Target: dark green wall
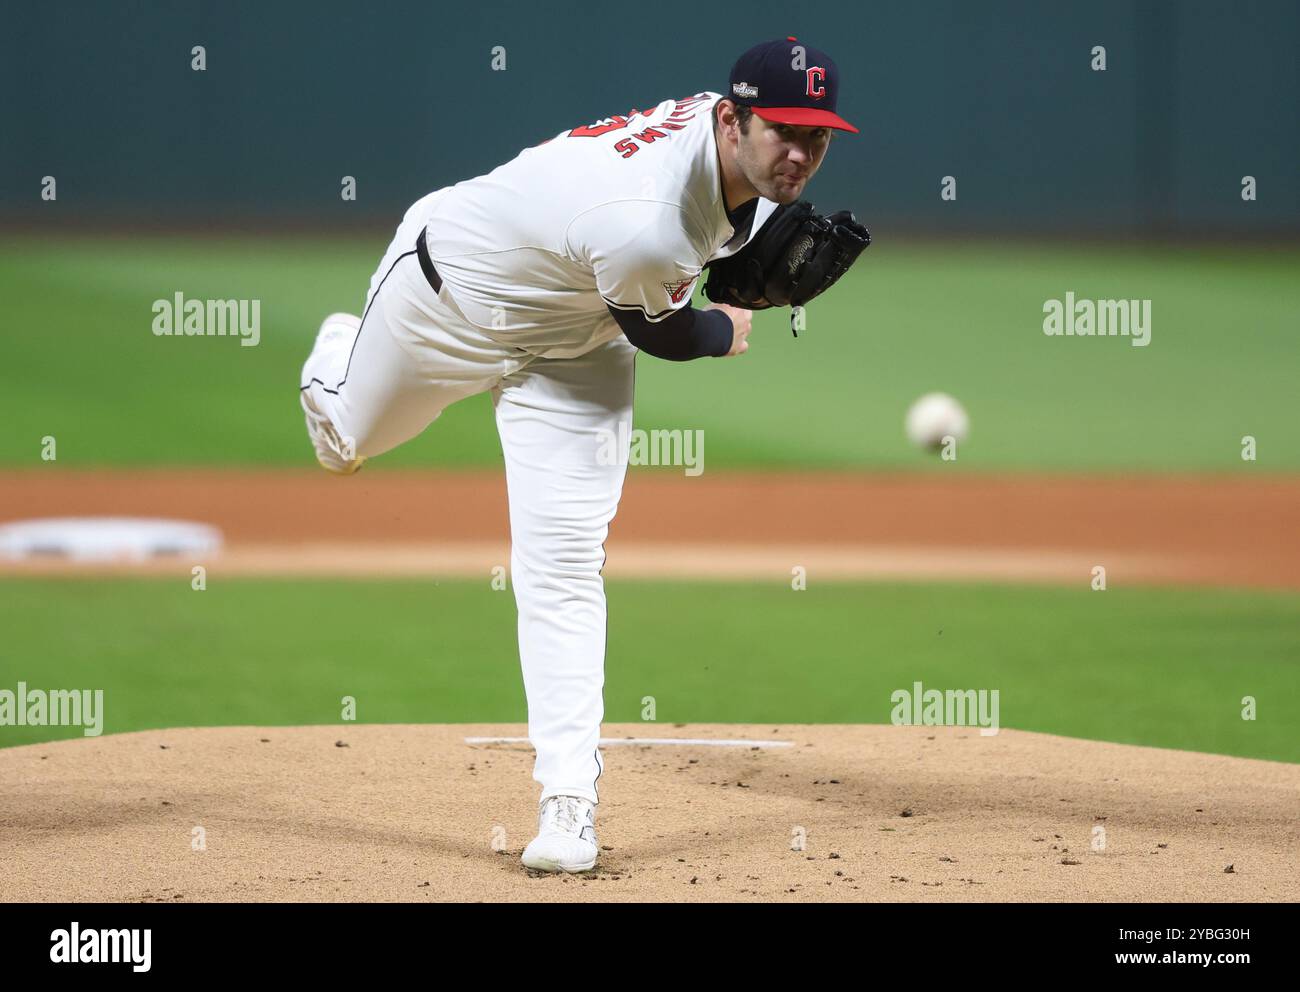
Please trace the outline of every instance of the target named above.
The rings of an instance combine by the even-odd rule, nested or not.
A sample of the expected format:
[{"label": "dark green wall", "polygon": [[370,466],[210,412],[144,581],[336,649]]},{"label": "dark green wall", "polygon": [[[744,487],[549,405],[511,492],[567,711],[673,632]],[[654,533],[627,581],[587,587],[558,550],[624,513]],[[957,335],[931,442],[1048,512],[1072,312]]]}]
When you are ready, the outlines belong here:
[{"label": "dark green wall", "polygon": [[[557,131],[647,102],[723,86],[737,53],[759,40],[792,34],[833,54],[846,81],[840,109],[863,133],[838,136],[808,196],[825,209],[849,206],[882,230],[972,232],[1297,234],[1300,230],[1300,198],[1297,194],[1300,4],[1280,2],[975,2],[853,3],[824,0],[813,8],[763,2],[736,4],[565,5],[317,2],[313,4],[177,1],[31,4],[7,12],[0,42],[0,220],[67,226],[107,221],[204,227],[211,223],[341,222],[390,217],[423,192],[482,172]],[[357,176],[360,199],[346,204],[338,195],[340,176]],[[1239,182],[1248,173],[1260,184],[1257,203],[1242,202]],[[43,175],[58,177],[58,201],[39,201]],[[958,177],[957,202],[939,200],[943,175]],[[1091,46],[1107,47],[1107,72],[1089,69]],[[190,70],[190,48],[207,46],[207,72]],[[507,48],[508,70],[490,70],[492,46]]]}]

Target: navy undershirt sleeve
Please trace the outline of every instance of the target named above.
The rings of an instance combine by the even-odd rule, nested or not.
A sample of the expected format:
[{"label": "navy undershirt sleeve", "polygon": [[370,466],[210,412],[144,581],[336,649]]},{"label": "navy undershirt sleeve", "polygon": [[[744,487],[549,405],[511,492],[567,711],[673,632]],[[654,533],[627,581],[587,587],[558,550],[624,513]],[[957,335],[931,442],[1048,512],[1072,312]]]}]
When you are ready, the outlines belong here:
[{"label": "navy undershirt sleeve", "polygon": [[703,357],[723,357],[730,351],[734,333],[731,318],[721,310],[684,307],[658,323],[648,321],[641,312],[608,308],[629,341],[639,349],[655,357],[673,361],[687,361]]}]

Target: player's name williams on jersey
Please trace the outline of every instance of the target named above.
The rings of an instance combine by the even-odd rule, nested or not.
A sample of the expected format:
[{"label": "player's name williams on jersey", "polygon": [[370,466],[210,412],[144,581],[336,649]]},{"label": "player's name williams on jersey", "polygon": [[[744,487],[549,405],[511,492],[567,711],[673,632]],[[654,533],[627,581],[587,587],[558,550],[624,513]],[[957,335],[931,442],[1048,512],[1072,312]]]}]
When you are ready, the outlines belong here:
[{"label": "player's name williams on jersey", "polygon": [[591,125],[573,129],[567,133],[567,137],[596,137],[612,131],[625,130],[638,124],[645,129],[616,141],[610,149],[626,159],[637,153],[643,145],[647,145],[683,129],[688,121],[695,117],[704,103],[711,105],[708,93],[673,101],[673,110],[661,120],[649,126],[645,125],[660,107],[654,107],[647,111],[631,109],[625,117],[617,115]]},{"label": "player's name williams on jersey", "polygon": [[759,197],[749,225],[738,231],[726,211],[712,114],[721,94],[704,92],[561,131],[486,174],[438,191],[423,206],[428,252],[445,287],[444,300],[492,339],[547,358],[578,357],[623,334],[610,309],[636,312],[655,323],[690,305],[693,290],[706,264],[738,252],[775,211],[776,203]]}]

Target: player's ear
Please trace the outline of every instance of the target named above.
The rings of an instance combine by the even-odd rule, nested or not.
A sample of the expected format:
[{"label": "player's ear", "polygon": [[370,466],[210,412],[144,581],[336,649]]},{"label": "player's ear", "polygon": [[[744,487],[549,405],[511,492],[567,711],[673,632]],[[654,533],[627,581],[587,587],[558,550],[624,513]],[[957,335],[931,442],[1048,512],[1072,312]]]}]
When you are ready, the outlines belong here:
[{"label": "player's ear", "polygon": [[726,97],[719,101],[715,115],[715,120],[720,128],[730,136],[732,130],[738,126],[735,103]]}]

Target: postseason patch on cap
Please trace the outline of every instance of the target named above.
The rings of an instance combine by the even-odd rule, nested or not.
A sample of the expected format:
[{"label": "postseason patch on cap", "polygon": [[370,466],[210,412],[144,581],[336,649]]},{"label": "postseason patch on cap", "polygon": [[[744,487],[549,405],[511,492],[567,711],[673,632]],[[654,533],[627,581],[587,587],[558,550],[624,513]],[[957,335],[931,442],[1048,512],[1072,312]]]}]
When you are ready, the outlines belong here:
[{"label": "postseason patch on cap", "polygon": [[736,97],[748,99],[756,99],[758,96],[758,87],[744,82],[732,83],[732,89],[733,93]]}]

